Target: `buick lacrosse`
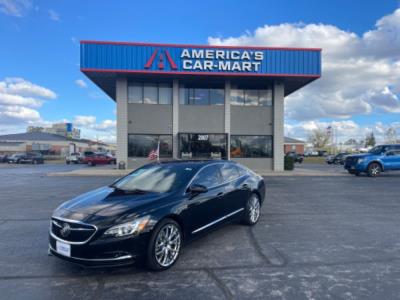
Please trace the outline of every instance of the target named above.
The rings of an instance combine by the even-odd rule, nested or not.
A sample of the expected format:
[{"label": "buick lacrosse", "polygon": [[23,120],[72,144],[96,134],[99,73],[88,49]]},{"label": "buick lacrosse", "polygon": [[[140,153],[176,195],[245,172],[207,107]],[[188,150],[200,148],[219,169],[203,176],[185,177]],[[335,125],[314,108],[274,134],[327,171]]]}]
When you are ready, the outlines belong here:
[{"label": "buick lacrosse", "polygon": [[264,200],[265,190],[264,179],[238,163],[227,161],[174,161],[148,164],[107,186],[86,193],[64,203],[54,211],[50,224],[49,243],[49,253],[59,258],[72,262],[88,266],[110,265],[114,266],[128,264],[141,260],[145,261],[149,268],[160,271],[171,267],[177,260],[183,244],[215,227],[237,219],[250,226],[256,224],[260,216],[260,208]]}]

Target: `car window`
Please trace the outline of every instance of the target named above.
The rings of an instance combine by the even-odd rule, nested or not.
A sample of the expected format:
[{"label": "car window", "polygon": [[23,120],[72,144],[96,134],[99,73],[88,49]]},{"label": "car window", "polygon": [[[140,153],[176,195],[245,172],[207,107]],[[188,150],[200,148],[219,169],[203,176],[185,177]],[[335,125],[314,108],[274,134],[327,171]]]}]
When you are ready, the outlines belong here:
[{"label": "car window", "polygon": [[248,174],[248,170],[247,170],[241,166],[236,166],[238,170],[239,174],[239,176],[244,176],[242,175]]},{"label": "car window", "polygon": [[194,179],[192,183],[193,184],[203,185],[204,186],[208,188],[221,184],[222,182],[219,165],[212,165],[206,167],[199,172]]},{"label": "car window", "polygon": [[225,182],[233,180],[239,177],[239,172],[236,166],[231,164],[224,164],[221,168],[221,172],[224,183]]}]

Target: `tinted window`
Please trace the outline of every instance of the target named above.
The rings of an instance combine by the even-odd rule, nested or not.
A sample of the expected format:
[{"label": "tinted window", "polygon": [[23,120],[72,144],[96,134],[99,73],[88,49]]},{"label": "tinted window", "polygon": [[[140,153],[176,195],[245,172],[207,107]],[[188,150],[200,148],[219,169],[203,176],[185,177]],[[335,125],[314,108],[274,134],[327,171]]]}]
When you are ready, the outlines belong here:
[{"label": "tinted window", "polygon": [[262,106],[272,106],[272,90],[259,90],[259,105]]},{"label": "tinted window", "polygon": [[257,136],[235,135],[231,135],[231,157],[272,157],[272,136]]},{"label": "tinted window", "polygon": [[232,89],[231,92],[231,104],[234,105],[244,105],[244,90],[238,89]]},{"label": "tinted window", "polygon": [[224,89],[218,88],[206,88],[189,86],[181,85],[179,93],[179,100],[180,104],[189,105],[224,105]]},{"label": "tinted window", "polygon": [[239,173],[238,170],[235,165],[228,164],[224,164],[221,168],[221,172],[222,176],[224,182],[234,180],[234,179],[239,177]]},{"label": "tinted window", "polygon": [[198,173],[192,183],[202,185],[207,187],[208,188],[221,184],[221,177],[218,165],[214,165],[206,167]]},{"label": "tinted window", "polygon": [[179,150],[181,158],[214,158],[221,159],[226,158],[226,134],[192,134],[180,133],[179,136]]},{"label": "tinted window", "polygon": [[144,84],[143,93],[143,102],[146,104],[157,104],[158,102],[158,92],[157,85],[155,84]]},{"label": "tinted window", "polygon": [[172,157],[172,135],[128,135],[128,157],[147,157],[152,150],[156,150],[158,145],[158,141],[160,141],[160,157]]},{"label": "tinted window", "polygon": [[157,104],[172,104],[172,88],[171,84],[161,83],[160,84],[156,83],[141,83],[136,82],[132,83],[129,83],[128,88],[128,102],[131,103]]}]

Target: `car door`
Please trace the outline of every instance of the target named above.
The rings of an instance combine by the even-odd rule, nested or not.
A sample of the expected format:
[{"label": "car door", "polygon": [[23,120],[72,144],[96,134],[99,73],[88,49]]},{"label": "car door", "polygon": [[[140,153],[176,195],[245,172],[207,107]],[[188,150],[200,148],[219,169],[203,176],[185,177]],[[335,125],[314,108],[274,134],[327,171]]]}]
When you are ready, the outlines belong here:
[{"label": "car door", "polygon": [[390,164],[390,170],[400,170],[400,146],[393,146],[386,154],[385,160]]},{"label": "car door", "polygon": [[394,164],[396,160],[394,153],[395,148],[391,146],[389,146],[385,148],[385,149],[382,153],[381,160],[383,164],[385,170],[393,170],[394,168]]},{"label": "car door", "polygon": [[227,163],[221,164],[221,173],[223,181],[224,193],[221,203],[223,207],[224,215],[228,215],[239,211],[245,207],[246,202],[250,195],[251,191],[247,178],[239,169],[235,164]]},{"label": "car door", "polygon": [[216,220],[222,217],[223,213],[223,207],[220,201],[224,194],[224,187],[221,185],[222,181],[220,171],[218,164],[209,165],[200,170],[189,185],[200,185],[204,186],[208,189],[207,192],[199,194],[191,194],[187,192],[188,200],[187,198],[188,216],[190,221],[188,226],[190,233],[195,234],[202,232],[214,224]]}]

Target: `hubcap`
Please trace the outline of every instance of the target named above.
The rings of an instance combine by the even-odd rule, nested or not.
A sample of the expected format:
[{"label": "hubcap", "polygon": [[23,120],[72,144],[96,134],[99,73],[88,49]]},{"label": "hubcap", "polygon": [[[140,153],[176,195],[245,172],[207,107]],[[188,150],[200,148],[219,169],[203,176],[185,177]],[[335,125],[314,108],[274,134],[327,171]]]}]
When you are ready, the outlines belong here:
[{"label": "hubcap", "polygon": [[168,224],[161,229],[156,239],[155,246],[155,256],[158,263],[159,264],[164,267],[167,267],[174,263],[179,253],[181,242],[181,238],[179,230],[176,226],[172,224]]},{"label": "hubcap", "polygon": [[253,195],[250,200],[249,206],[250,218],[251,222],[253,223],[257,222],[258,219],[260,214],[260,204],[258,198],[254,195]]},{"label": "hubcap", "polygon": [[379,166],[375,165],[373,165],[372,169],[371,167],[371,172],[374,176],[375,175],[379,174],[380,170]]}]

